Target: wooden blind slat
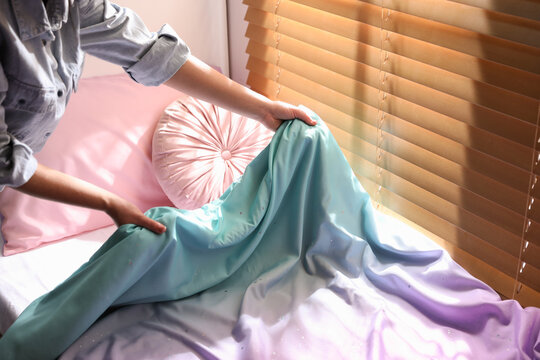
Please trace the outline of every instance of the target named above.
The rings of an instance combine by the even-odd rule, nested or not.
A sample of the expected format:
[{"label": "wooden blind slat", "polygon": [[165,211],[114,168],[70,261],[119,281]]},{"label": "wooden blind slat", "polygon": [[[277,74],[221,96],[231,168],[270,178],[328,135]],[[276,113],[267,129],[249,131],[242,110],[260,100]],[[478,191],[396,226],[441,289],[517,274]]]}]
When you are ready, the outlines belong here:
[{"label": "wooden blind slat", "polygon": [[[339,93],[336,91],[282,69],[280,72],[280,83],[307,95],[344,112],[354,117],[362,118],[366,104],[352,98]],[[529,185],[529,173],[524,170],[493,158],[489,158],[484,161],[474,165],[481,168],[483,173],[485,173],[497,180],[518,190],[526,192]],[[416,123],[416,119],[425,120],[433,120],[434,123],[443,124],[450,122],[448,118],[441,118],[441,115],[435,112],[429,112],[424,108],[416,106],[410,102],[410,108],[401,109],[399,105],[409,106],[406,102],[401,103],[396,101],[393,104],[392,113],[398,117]],[[275,79],[276,70],[273,65],[261,61],[251,57],[248,63],[248,69],[259,72],[262,75],[270,79]],[[454,131],[454,125],[447,130]],[[371,105],[376,108],[377,102]]]},{"label": "wooden blind slat", "polygon": [[540,290],[540,271],[538,268],[527,263],[523,269],[523,271],[519,273],[518,281],[529,286],[534,289]]},{"label": "wooden blind slat", "polygon": [[[540,73],[540,65],[536,62],[540,52],[538,30],[528,28],[523,31],[519,31],[520,35],[518,39],[525,41],[527,45],[510,41],[458,27],[397,11],[385,9],[386,13],[382,13],[380,6],[368,4],[363,1],[347,0],[293,0],[293,2],[304,5],[303,13],[308,8],[323,10],[326,15],[333,14],[380,28],[428,42],[447,48],[512,66],[538,74]],[[289,15],[294,16],[301,8],[283,6],[283,16]],[[492,25],[494,21],[490,20],[488,24]],[[512,32],[507,32],[510,37]],[[462,15],[458,17],[466,17]]]},{"label": "wooden blind slat", "polygon": [[[464,122],[486,131],[510,138],[510,141],[499,140],[497,146],[493,146],[494,140],[483,141],[475,140],[475,147],[487,153],[524,169],[529,169],[533,149],[521,146],[528,143],[532,147],[534,143],[534,125],[525,123],[517,119],[506,116],[459,100],[453,97],[448,99],[442,94],[409,82],[408,83],[397,77],[388,77],[384,88],[390,98],[382,104],[383,109],[390,114],[397,115],[396,109],[388,104],[415,104],[441,114],[444,107],[446,115],[457,120],[466,119]],[[309,79],[352,98],[361,98],[368,104],[374,106],[381,103],[380,92],[376,87],[347,77],[285,53],[281,51],[280,58],[280,71],[286,70]],[[271,65],[275,56],[274,49],[251,42],[248,46],[248,53]],[[484,132],[479,132],[481,138],[490,136]],[[508,124],[512,124],[513,131],[509,131]],[[456,119],[454,115],[459,115],[462,119]],[[366,82],[377,81],[368,78]],[[455,110],[461,106],[463,111]],[[518,140],[522,145],[512,142]],[[405,118],[412,117],[409,113]],[[475,123],[468,123],[474,119]],[[374,72],[375,78],[378,72]],[[413,111],[417,113],[417,108]]]},{"label": "wooden blind slat", "polygon": [[501,12],[505,14],[510,14],[516,16],[530,19],[540,21],[540,2],[533,0],[520,0],[504,1],[482,0],[451,0],[451,1],[476,7],[497,12]]},{"label": "wooden blind slat", "polygon": [[[381,193],[385,206],[398,213],[401,214],[417,224],[438,236],[443,238],[484,263],[494,267],[499,270],[504,274],[511,277],[515,274],[515,270],[517,266],[517,259],[500,250],[496,249],[489,243],[468,233],[446,221],[436,216],[427,210],[415,204],[384,188],[382,188]],[[529,287],[537,293],[532,297],[537,298],[540,288],[538,272],[537,268],[530,266],[520,275],[520,280],[525,286]],[[372,180],[357,173],[359,179],[368,192],[375,192],[378,186]],[[457,242],[452,242],[453,238]]]},{"label": "wooden blind slat", "polygon": [[[525,96],[484,83],[426,64],[389,52],[382,60],[380,50],[370,46],[366,46],[362,58],[363,62],[329,51],[282,34],[279,40],[279,50],[333,71],[373,86],[377,86],[380,79],[380,70],[400,77],[462,99],[471,103],[497,110],[508,115],[536,124],[538,100]],[[245,35],[258,43],[273,48],[258,51],[265,52],[267,56],[276,56],[276,40],[271,30],[250,24]]]},{"label": "wooden blind slat", "polygon": [[[307,77],[353,98],[362,98],[372,105],[380,102],[380,91],[373,86],[378,77],[378,72],[374,68],[371,76],[360,76],[365,82],[343,77],[341,74],[331,72],[327,69],[290,55],[284,52],[280,52],[280,67],[302,76]],[[522,123],[518,120],[514,120],[514,132],[508,131],[508,117],[502,116],[497,120],[498,115],[489,116],[489,112],[480,109],[486,109],[452,98],[446,106],[451,107],[462,103],[464,110],[462,114],[468,113],[470,118],[485,119],[485,127],[500,136],[512,136],[511,140],[516,140],[519,136],[522,143],[534,144],[534,129],[535,125]],[[441,108],[436,100],[444,101],[444,96],[436,96],[442,94],[432,92],[427,87],[420,87],[413,83],[406,83],[397,78],[387,78],[385,88],[388,94],[396,95],[407,101],[426,107],[431,104],[435,108]],[[497,146],[493,146],[493,140],[483,141],[475,140],[475,147],[485,152],[521,167],[525,169],[529,169],[532,150],[514,143],[501,140]],[[248,53],[270,64],[276,56],[276,50],[261,44],[250,42],[248,46]],[[436,98],[427,105],[427,101],[419,101],[417,93],[421,93],[427,98]],[[455,115],[458,111],[448,111]],[[480,117],[478,113],[486,114]],[[469,138],[471,132],[466,132]],[[500,122],[498,127],[496,121]],[[438,109],[429,109],[435,111]]]},{"label": "wooden blind slat", "polygon": [[[523,221],[523,214],[518,214],[477,195],[417,166],[411,164],[391,153],[386,153],[384,161],[380,166],[398,176],[437,196],[481,217],[515,235],[512,239],[501,239],[500,242],[505,244],[500,247],[506,249],[519,247],[519,239],[522,235]],[[339,144],[345,149],[356,155],[361,156],[372,163],[376,163],[376,145],[364,143],[360,140],[330,124],[329,126],[336,137],[340,139]],[[540,223],[533,220],[527,236],[540,244]],[[540,257],[532,262],[540,268]],[[385,134],[389,141],[395,140],[390,135]],[[505,241],[516,241],[516,244],[511,244]],[[506,250],[513,253],[513,250]]]},{"label": "wooden blind slat", "polygon": [[[386,188],[382,188],[380,196],[384,206],[402,215],[436,235],[441,237],[471,254],[482,261],[495,267],[507,275],[513,276],[517,267],[517,258],[502,250],[498,249],[489,243],[469,233],[449,222],[440,218],[422,207],[394,193]],[[364,176],[361,172],[356,172],[358,178],[368,193],[373,194],[378,191],[378,184],[368,177]],[[347,151],[344,152],[347,159]]]},{"label": "wooden blind slat", "polygon": [[[474,194],[465,192],[460,194],[460,189],[440,178],[435,178],[430,174],[407,163],[405,171],[397,169],[403,161],[397,157],[393,157],[387,154],[388,157],[399,163],[385,164],[390,168],[392,173],[400,175],[411,180],[417,176],[428,177],[421,182],[432,192],[428,193],[424,192],[417,200],[424,202],[428,199],[439,204],[432,210],[436,212],[443,208],[450,209],[448,215],[438,215],[444,218],[464,210],[469,214],[461,220],[453,219],[473,233],[484,233],[494,243],[498,243],[499,247],[517,256],[519,252],[519,247],[522,223],[518,214],[513,215],[502,208],[497,208],[492,202],[490,207],[490,203],[478,197],[471,199]],[[374,167],[375,146],[368,141],[350,134],[330,124],[329,126],[341,147],[351,153],[371,161],[372,174],[376,173]],[[499,225],[493,230],[487,230],[491,225],[483,219],[479,218],[477,214],[472,215],[470,210],[477,210],[480,202],[484,203],[484,216],[489,217]],[[530,234],[534,238],[540,239],[540,224],[533,223]],[[405,197],[409,188],[399,179],[394,178],[394,183],[403,188],[398,193]],[[433,191],[447,199],[433,198]],[[448,188],[453,186],[456,193],[453,195],[448,192]],[[453,200],[461,206],[456,206],[448,200]],[[418,188],[422,186],[418,180],[415,183]],[[430,207],[434,205],[424,203],[423,207]],[[503,222],[506,226],[502,228],[499,222]],[[369,132],[368,126],[363,128]],[[540,241],[535,240],[539,246]],[[444,194],[439,191],[444,190]],[[396,153],[404,153],[400,151]]]},{"label": "wooden blind slat", "polygon": [[[480,34],[488,35],[536,47],[540,46],[540,27],[536,21],[517,17],[480,8],[448,1],[431,0],[315,0],[292,0],[305,5],[327,10],[331,8],[333,13],[362,21],[368,21],[374,17],[372,11],[380,11],[381,4],[387,9],[433,21],[471,31]],[[368,9],[362,3],[370,4],[375,6]],[[365,15],[355,14],[359,11],[364,11]]]},{"label": "wooden blind slat", "polygon": [[[503,298],[512,298],[515,284],[515,277],[504,274],[496,268],[472,255],[448,241],[421,227],[410,220],[386,207],[381,207],[381,212],[399,220],[417,231],[432,240],[447,251],[453,259],[457,261],[462,267],[474,276],[484,282],[490,284],[498,292],[503,295]],[[540,305],[540,292],[534,290],[526,286],[521,286],[515,298],[523,307]]]},{"label": "wooden blind slat", "polygon": [[[383,23],[383,29],[398,34],[488,60],[507,65],[536,74],[540,74],[540,65],[537,60],[540,49],[529,46],[513,43],[493,37],[480,34],[406,14],[394,12],[390,20]],[[355,19],[322,12],[314,8],[289,1],[281,3],[276,14],[302,23],[351,38],[355,38],[364,30]],[[360,35],[371,37],[370,41],[379,45],[381,41],[380,30],[380,17],[381,9],[375,6],[359,2],[358,6],[362,6],[362,10],[357,10],[344,14],[361,18],[360,23],[365,17],[366,31],[370,26],[372,32]],[[270,0],[245,0],[246,4],[267,12],[272,15],[274,11],[274,2]],[[324,10],[326,1],[321,1]],[[392,43],[392,35],[388,41]]]},{"label": "wooden blind slat", "polygon": [[[388,117],[382,128],[383,131],[388,132],[403,140],[396,152],[402,158],[450,181],[491,201],[504,206],[517,213],[522,214],[527,202],[527,194],[515,190],[479,173],[461,166],[471,154],[467,154],[464,159],[456,158],[466,152],[456,143],[395,117]],[[360,120],[331,107],[319,101],[312,99],[289,88],[282,86],[281,90],[284,96],[293,103],[309,106],[328,122],[348,133],[365,139],[372,144],[377,144],[373,130],[378,124],[374,121],[375,115],[369,116],[370,112],[376,113],[376,109],[372,108],[366,111],[367,115]],[[540,212],[534,210],[529,216],[540,224]],[[428,151],[418,150],[410,145],[416,145]],[[269,84],[270,80],[264,79],[265,87]],[[256,85],[260,86],[261,80]],[[452,161],[452,156],[456,157]]]},{"label": "wooden blind slat", "polygon": [[[530,241],[527,247],[523,253],[522,256],[521,260],[526,263],[529,267],[531,266],[537,269],[537,270],[540,269],[540,246],[537,245],[531,242]],[[536,238],[538,238],[537,236],[536,234]],[[540,279],[540,275],[538,278]]]},{"label": "wooden blind slat", "polygon": [[[457,245],[465,251],[472,254],[488,264],[499,269],[505,274],[509,276],[514,276],[517,265],[517,258],[500,249],[497,248],[478,237],[456,226],[418,205],[395,194],[384,188],[382,193],[391,194],[392,198],[385,201],[385,205],[395,211],[399,212],[419,225]],[[273,97],[276,92],[276,87],[274,82],[254,73],[250,73],[248,80],[248,84],[258,91],[268,96]],[[352,167],[355,169],[362,184],[368,189],[370,183],[373,184],[369,193],[373,196],[377,187],[374,181],[360,174],[362,166]],[[281,86],[281,93],[285,93],[288,88]],[[354,160],[349,155],[348,159],[351,164]],[[343,154],[347,155],[346,149]]]},{"label": "wooden blind slat", "polygon": [[[367,25],[358,24],[356,32],[352,24],[345,32],[350,38],[341,33],[337,34],[320,29],[286,18],[281,18],[279,24],[279,32],[291,37],[352,59],[362,59],[368,62],[372,53],[381,51],[377,49],[381,44],[381,36],[385,41],[382,42],[383,50],[473,79],[537,99],[540,92],[540,76],[455,51],[397,34],[385,32],[381,35],[378,28]],[[250,7],[246,14],[246,19],[252,24],[269,29],[273,31],[276,24],[275,15]],[[376,54],[371,64],[379,62],[380,54]],[[385,40],[391,35],[391,41]]]},{"label": "wooden blind slat", "polygon": [[[471,214],[458,209],[427,192],[399,178],[394,174],[383,170],[381,175],[383,179],[382,183],[385,190],[393,193],[420,207],[451,224],[455,224],[462,230],[479,239],[483,239],[486,234],[494,235],[498,232],[503,230],[492,225],[478,223],[479,218],[472,218],[464,219]],[[375,182],[377,177],[377,170],[375,165],[343,149],[343,152],[356,173]],[[505,245],[503,237],[498,237],[496,242],[490,241],[490,248],[484,250],[486,258],[503,253],[509,255],[517,261],[519,254],[519,248],[508,239]],[[517,267],[504,265],[502,270],[509,274],[514,274]],[[389,206],[388,202],[383,200],[384,206]],[[484,239],[481,242],[487,243]]]},{"label": "wooden blind slat", "polygon": [[[523,226],[523,215],[510,211],[448,181],[419,167],[407,162],[390,152],[385,155],[385,161],[379,165],[390,173],[399,177],[401,187],[401,178],[430,193],[424,193],[421,199],[429,198],[434,202],[440,200],[432,198],[432,194],[441,199],[440,204],[444,204],[454,212],[464,211],[479,217],[474,221],[481,221],[484,226],[489,227],[488,223],[495,224],[497,228],[504,229],[506,232],[490,233],[489,238],[491,243],[515,256],[519,256],[519,249]],[[330,124],[329,126],[342,148],[375,164],[376,147],[349,134]],[[532,265],[540,267],[540,257],[536,258],[530,254],[537,254],[536,248],[540,245],[540,223],[532,220],[526,238],[531,241],[529,257]],[[471,217],[467,216],[467,219],[455,218],[452,222],[463,227],[472,233],[479,234],[484,230],[474,230],[468,222]],[[406,190],[402,191],[395,191],[390,184],[384,186],[405,197]],[[400,141],[391,137],[388,134],[389,142],[393,140]],[[443,218],[450,219],[441,214],[437,214]],[[487,232],[481,237],[486,238]],[[396,180],[391,184],[396,184]]]}]

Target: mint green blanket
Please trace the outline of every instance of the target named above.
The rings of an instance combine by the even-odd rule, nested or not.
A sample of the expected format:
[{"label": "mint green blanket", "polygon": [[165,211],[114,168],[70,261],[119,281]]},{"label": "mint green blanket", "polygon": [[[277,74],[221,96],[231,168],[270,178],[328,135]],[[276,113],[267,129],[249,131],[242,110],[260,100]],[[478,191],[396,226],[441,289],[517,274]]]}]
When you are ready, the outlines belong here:
[{"label": "mint green blanket", "polygon": [[121,226],[92,258],[56,289],[36,300],[28,307],[0,340],[0,359],[52,359],[57,357],[80,336],[109,308],[130,304],[162,301],[185,298],[210,288],[225,281],[240,290],[284,261],[294,259],[309,273],[314,261],[327,262],[333,268],[354,277],[362,273],[361,256],[367,246],[383,261],[398,261],[422,265],[438,259],[441,251],[404,252],[379,243],[369,197],[360,184],[324,123],[314,115],[319,125],[311,127],[299,121],[287,121],[279,128],[270,144],[247,168],[243,177],[233,184],[221,198],[197,210],[187,211],[164,207],[150,209],[146,215],[167,225],[166,233],[159,235],[133,225]]}]

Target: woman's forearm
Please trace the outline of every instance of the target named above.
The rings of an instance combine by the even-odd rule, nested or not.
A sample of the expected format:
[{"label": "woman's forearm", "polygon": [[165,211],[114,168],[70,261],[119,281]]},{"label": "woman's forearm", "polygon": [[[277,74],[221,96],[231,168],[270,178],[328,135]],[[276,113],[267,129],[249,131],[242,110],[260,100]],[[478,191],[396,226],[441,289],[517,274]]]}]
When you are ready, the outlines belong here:
[{"label": "woman's forearm", "polygon": [[264,116],[271,104],[270,100],[263,96],[235,82],[212,68],[192,55],[172,78],[165,83],[167,85],[200,99],[256,120],[261,120]]},{"label": "woman's forearm", "polygon": [[157,233],[161,233],[166,230],[164,225],[146,217],[137,207],[124,199],[108,191],[80,179],[74,177],[38,164],[37,170],[28,182],[15,189],[26,194],[45,199],[88,208],[104,211],[112,218],[117,225],[130,224],[134,224],[142,226]]},{"label": "woman's forearm", "polygon": [[310,125],[314,125],[316,123],[306,112],[299,108],[283,102],[273,101],[254,91],[233,81],[191,55],[187,62],[165,84],[185,93],[260,122],[270,129],[276,130],[283,120],[298,118]]},{"label": "woman's forearm", "polygon": [[105,211],[109,208],[112,201],[115,195],[103,189],[79,179],[39,164],[37,170],[28,182],[17,188],[20,191],[33,196],[50,200]]}]

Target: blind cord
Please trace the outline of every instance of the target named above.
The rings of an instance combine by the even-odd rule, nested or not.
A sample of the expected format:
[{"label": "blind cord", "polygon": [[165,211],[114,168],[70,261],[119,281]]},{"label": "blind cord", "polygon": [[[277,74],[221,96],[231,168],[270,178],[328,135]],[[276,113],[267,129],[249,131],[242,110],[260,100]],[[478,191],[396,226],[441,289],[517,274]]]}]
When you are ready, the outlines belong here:
[{"label": "blind cord", "polygon": [[384,34],[384,22],[389,21],[390,14],[390,10],[384,8],[384,0],[381,0],[380,36],[379,69],[378,103],[377,110],[377,117],[376,162],[376,177],[377,189],[374,195],[374,201],[377,209],[379,210],[382,205],[382,197],[381,192],[383,185],[383,179],[384,157],[385,153],[384,148],[384,129],[386,113],[385,110],[385,103],[388,95],[384,88],[385,87],[388,76],[387,72],[383,70],[384,65],[388,61],[389,57],[388,51],[384,50],[384,42],[389,40],[389,32],[386,30],[386,37]]},{"label": "blind cord", "polygon": [[530,174],[528,191],[526,205],[524,216],[524,223],[522,232],[519,256],[517,264],[516,276],[514,280],[513,299],[518,295],[522,288],[522,284],[519,279],[527,264],[523,259],[529,245],[529,241],[526,238],[532,222],[529,215],[537,205],[535,205],[535,200],[532,194],[536,186],[538,186],[538,176],[534,173],[540,163],[540,152],[537,153],[536,149],[540,143],[540,135],[539,131],[540,125],[540,103],[538,107],[535,134],[535,144],[533,144],[532,160],[531,161]]},{"label": "blind cord", "polygon": [[281,53],[279,47],[281,36],[279,32],[279,27],[281,18],[278,14],[280,3],[281,5],[281,0],[276,0],[274,6],[274,47],[276,51],[276,58],[275,62],[276,72],[275,78],[276,88],[275,99],[277,100],[279,96],[281,88],[280,82],[281,69],[279,63],[280,63]]}]

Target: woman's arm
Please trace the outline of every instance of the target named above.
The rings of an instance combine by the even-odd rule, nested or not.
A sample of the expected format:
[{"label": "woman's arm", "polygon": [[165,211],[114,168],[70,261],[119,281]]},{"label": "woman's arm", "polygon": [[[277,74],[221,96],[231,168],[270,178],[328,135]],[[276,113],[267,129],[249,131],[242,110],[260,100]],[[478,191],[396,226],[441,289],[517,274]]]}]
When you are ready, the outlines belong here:
[{"label": "woman's arm", "polygon": [[119,226],[125,224],[135,224],[146,228],[156,233],[163,233],[166,229],[164,225],[147,217],[134,205],[122,198],[101,188],[74,177],[46,167],[42,165],[38,164],[37,170],[28,182],[15,189],[30,195],[46,199],[89,208],[105,211],[115,222]]},{"label": "woman's arm", "polygon": [[283,102],[273,101],[237,83],[223,75],[195,57],[191,55],[180,69],[165,84],[190,95],[245,116],[259,121],[272,130],[276,130],[283,120],[298,118],[310,125],[315,125],[315,121],[309,117],[307,113],[299,108]]}]

